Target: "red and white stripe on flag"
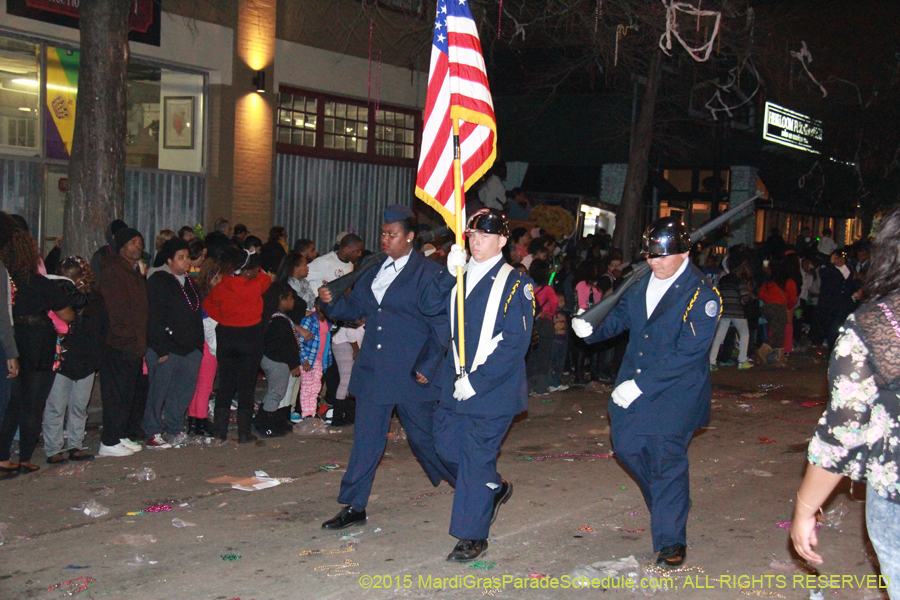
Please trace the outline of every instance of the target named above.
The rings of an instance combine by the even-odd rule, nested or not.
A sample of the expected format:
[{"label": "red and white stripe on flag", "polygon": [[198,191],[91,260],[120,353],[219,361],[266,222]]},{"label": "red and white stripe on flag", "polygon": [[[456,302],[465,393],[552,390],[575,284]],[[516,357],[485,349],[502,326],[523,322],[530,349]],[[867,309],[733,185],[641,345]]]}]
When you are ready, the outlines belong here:
[{"label": "red and white stripe on flag", "polygon": [[453,231],[457,230],[457,217],[455,207],[453,167],[454,151],[453,143],[454,119],[459,128],[462,193],[470,188],[493,164],[496,154],[496,121],[477,29],[466,0],[438,0],[429,75],[422,141],[416,184],[416,195],[437,210]]}]

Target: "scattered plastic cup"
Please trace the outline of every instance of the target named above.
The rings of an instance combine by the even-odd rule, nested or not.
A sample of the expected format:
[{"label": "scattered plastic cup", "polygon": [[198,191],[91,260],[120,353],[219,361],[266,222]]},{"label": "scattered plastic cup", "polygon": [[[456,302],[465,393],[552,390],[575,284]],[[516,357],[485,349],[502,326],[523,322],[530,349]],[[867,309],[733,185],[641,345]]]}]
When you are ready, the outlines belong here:
[{"label": "scattered plastic cup", "polygon": [[109,508],[104,506],[93,500],[90,500],[83,505],[82,512],[89,517],[94,518],[98,518],[106,515],[110,512]]},{"label": "scattered plastic cup", "polygon": [[148,467],[144,467],[136,470],[132,473],[129,473],[126,477],[135,479],[135,481],[150,481],[155,480],[157,476],[154,470]]},{"label": "scattered plastic cup", "polygon": [[177,528],[193,527],[197,525],[196,524],[189,522],[183,520],[179,518],[172,518],[172,525]]}]

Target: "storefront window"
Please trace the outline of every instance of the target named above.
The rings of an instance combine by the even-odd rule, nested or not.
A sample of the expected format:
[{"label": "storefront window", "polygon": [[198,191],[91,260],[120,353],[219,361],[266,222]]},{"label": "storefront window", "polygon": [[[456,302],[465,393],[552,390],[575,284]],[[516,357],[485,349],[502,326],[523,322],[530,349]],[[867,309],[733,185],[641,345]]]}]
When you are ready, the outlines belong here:
[{"label": "storefront window", "polygon": [[160,127],[160,69],[138,65],[130,65],[127,80],[127,120],[126,159],[128,166],[154,168],[158,167]]},{"label": "storefront window", "polygon": [[407,166],[415,166],[417,121],[420,123],[419,111],[381,106],[377,111],[366,102],[282,86],[278,98],[276,145],[278,151],[282,152],[330,158]]},{"label": "storefront window", "polygon": [[39,45],[0,37],[0,153],[34,156],[39,153],[39,98]]},{"label": "storefront window", "polygon": [[303,95],[297,95],[282,93],[280,96],[278,114],[278,142],[300,146],[315,147],[316,143],[317,104],[316,98],[308,98]]},{"label": "storefront window", "polygon": [[376,153],[380,155],[411,159],[415,158],[415,120],[412,115],[386,110],[380,110],[376,117],[376,130],[375,134],[376,146]]},{"label": "storefront window", "polygon": [[[197,74],[184,73],[133,62],[128,67],[126,101],[126,165],[132,167],[198,172],[202,171],[204,76]],[[77,100],[79,57],[79,51],[47,46],[47,90],[45,140],[47,157],[67,160],[71,153]]]},{"label": "storefront window", "polygon": [[367,153],[368,129],[368,109],[354,104],[339,102],[325,101],[324,138],[324,148],[361,153]]},{"label": "storefront window", "polygon": [[202,170],[203,93],[204,79],[201,75],[178,72],[151,66],[130,64],[128,75],[127,110],[127,162],[128,166],[198,172]]}]

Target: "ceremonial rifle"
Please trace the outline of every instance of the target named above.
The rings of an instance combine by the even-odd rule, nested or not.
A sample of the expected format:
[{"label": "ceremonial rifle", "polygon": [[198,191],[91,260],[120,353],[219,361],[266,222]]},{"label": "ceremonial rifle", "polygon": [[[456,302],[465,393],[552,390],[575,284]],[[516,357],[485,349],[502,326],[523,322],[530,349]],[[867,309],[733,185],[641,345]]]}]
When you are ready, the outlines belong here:
[{"label": "ceremonial rifle", "polygon": [[[611,294],[605,297],[599,302],[575,318],[588,322],[595,329],[599,326],[621,299],[624,294],[633,284],[647,276],[651,270],[646,260],[642,259],[633,263],[631,273],[625,277],[617,289]],[[731,208],[689,234],[692,246],[720,227],[734,219],[750,206],[761,196],[763,192],[759,192],[752,197]]]}]

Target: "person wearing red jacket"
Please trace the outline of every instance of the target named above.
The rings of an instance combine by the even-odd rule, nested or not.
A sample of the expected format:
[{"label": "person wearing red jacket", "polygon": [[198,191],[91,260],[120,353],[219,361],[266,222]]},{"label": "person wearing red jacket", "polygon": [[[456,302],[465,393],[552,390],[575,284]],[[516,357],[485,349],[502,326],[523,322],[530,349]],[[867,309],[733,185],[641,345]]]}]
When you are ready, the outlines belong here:
[{"label": "person wearing red jacket", "polygon": [[271,284],[271,277],[260,273],[261,260],[257,254],[241,250],[235,246],[226,248],[221,257],[223,273],[230,273],[209,294],[203,302],[203,308],[210,317],[216,321],[217,357],[219,365],[220,381],[216,396],[214,415],[214,435],[222,440],[226,440],[231,401],[236,391],[238,398],[238,443],[252,442],[258,438],[251,433],[256,377],[264,351],[264,332],[262,323],[263,303],[263,294]]},{"label": "person wearing red jacket", "polygon": [[785,328],[788,322],[792,321],[793,311],[797,304],[798,298],[797,284],[789,277],[782,261],[772,261],[771,266],[771,275],[768,280],[763,283],[759,291],[759,298],[762,303],[761,311],[768,325],[769,344],[762,344],[758,350],[758,354],[762,364],[766,364],[766,358],[774,347],[776,355],[776,365],[781,366],[785,365]]}]

